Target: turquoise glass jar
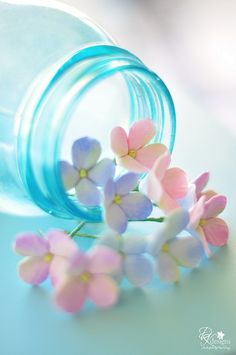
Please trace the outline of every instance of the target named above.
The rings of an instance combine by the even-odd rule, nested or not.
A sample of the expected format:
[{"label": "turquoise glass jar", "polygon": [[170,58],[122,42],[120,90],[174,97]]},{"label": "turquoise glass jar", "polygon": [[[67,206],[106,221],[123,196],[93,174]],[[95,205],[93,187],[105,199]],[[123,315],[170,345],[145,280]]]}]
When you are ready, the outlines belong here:
[{"label": "turquoise glass jar", "polygon": [[24,215],[39,215],[44,211],[53,215],[64,218],[84,219],[90,221],[101,220],[101,208],[87,208],[77,203],[65,191],[62,184],[58,161],[63,160],[70,160],[70,151],[73,141],[83,136],[91,136],[101,141],[105,156],[112,156],[109,146],[109,132],[115,125],[121,125],[126,128],[135,121],[147,117],[155,122],[157,129],[155,141],[164,142],[172,151],[175,137],[175,115],[173,103],[168,90],[159,77],[149,69],[133,54],[117,46],[109,35],[102,29],[75,9],[50,0],[47,5],[40,6],[40,2],[32,1],[31,5],[25,5],[23,1],[0,1],[0,167],[0,209],[5,212]]}]

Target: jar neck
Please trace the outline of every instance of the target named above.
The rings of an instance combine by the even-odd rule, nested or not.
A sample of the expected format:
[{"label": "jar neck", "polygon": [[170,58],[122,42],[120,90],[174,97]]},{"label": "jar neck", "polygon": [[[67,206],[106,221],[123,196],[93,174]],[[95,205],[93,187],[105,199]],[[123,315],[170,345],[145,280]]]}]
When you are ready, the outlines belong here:
[{"label": "jar neck", "polygon": [[73,201],[66,192],[61,179],[59,163],[61,154],[61,147],[65,131],[70,121],[74,109],[81,97],[91,89],[96,83],[117,73],[121,73],[128,88],[130,99],[130,124],[137,120],[147,117],[153,120],[157,128],[156,141],[165,143],[172,152],[175,136],[175,114],[173,102],[166,86],[156,74],[151,71],[135,56],[129,52],[116,46],[99,45],[84,48],[57,63],[52,67],[41,73],[28,92],[17,113],[15,132],[17,138],[16,143],[16,148],[19,171],[22,181],[28,193],[34,202],[45,211],[58,217],[80,219],[91,221],[101,220],[102,212],[100,208],[86,208]]}]

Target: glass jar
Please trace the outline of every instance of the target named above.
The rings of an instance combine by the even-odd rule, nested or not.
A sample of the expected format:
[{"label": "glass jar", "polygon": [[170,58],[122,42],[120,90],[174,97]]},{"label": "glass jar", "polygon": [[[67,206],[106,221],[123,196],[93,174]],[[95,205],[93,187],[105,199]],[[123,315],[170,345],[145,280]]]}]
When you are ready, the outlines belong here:
[{"label": "glass jar", "polygon": [[49,1],[47,5],[40,6],[40,2],[33,1],[29,4],[10,1],[0,1],[0,122],[0,209],[5,212],[24,215],[39,215],[43,211],[62,218],[81,219],[89,221],[101,220],[101,208],[87,208],[74,201],[66,192],[63,186],[58,161],[63,160],[70,160],[70,151],[73,141],[83,136],[91,136],[101,141],[104,155],[112,157],[109,145],[109,132],[115,125],[121,125],[126,128],[135,121],[147,117],[156,122],[157,134],[154,140],[166,144],[172,152],[175,136],[175,115],[173,103],[168,90],[160,78],[150,70],[133,54],[117,46],[106,32],[75,9],[61,3]]}]

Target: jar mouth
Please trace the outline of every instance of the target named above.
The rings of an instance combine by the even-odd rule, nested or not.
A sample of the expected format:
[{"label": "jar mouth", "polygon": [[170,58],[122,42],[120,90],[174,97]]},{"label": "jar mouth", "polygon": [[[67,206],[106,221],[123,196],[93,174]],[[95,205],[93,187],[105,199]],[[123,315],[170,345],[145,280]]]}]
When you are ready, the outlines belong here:
[{"label": "jar mouth", "polygon": [[176,127],[174,105],[169,92],[162,80],[153,72],[148,69],[138,58],[129,52],[116,46],[106,45],[96,45],[81,49],[41,73],[30,89],[18,110],[15,130],[17,158],[20,177],[27,192],[35,203],[45,211],[58,217],[91,221],[100,221],[102,217],[102,211],[100,207],[89,208],[79,204],[72,199],[65,190],[61,177],[60,170],[61,147],[66,129],[71,119],[72,114],[82,97],[98,83],[120,72],[128,89],[130,104],[129,123],[148,117],[153,120],[156,125],[158,133],[154,140],[167,145],[171,152],[174,144]]}]

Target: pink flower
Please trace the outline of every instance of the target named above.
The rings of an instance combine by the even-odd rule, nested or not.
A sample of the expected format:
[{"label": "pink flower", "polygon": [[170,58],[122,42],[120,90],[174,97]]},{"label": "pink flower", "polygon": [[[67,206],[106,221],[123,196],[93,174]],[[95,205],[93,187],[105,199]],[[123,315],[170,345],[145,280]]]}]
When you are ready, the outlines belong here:
[{"label": "pink flower", "polygon": [[78,250],[70,260],[67,271],[64,277],[56,286],[54,296],[54,301],[57,306],[67,312],[78,312],[82,307],[86,299],[89,298],[95,304],[100,307],[105,308],[113,305],[117,301],[118,295],[118,289],[116,284],[112,277],[108,275],[120,270],[121,264],[121,258],[117,252],[105,246],[97,246],[87,253],[84,253]]},{"label": "pink flower", "polygon": [[207,256],[211,256],[211,252],[209,248],[209,244],[216,247],[220,247],[226,244],[228,239],[229,232],[228,227],[224,220],[217,217],[225,208],[227,201],[226,197],[222,195],[214,195],[211,197],[203,194],[199,199],[195,205],[190,209],[190,222],[188,228],[191,230],[196,230],[197,233],[201,240]]},{"label": "pink flower", "polygon": [[150,119],[144,119],[134,123],[129,130],[128,137],[125,131],[122,127],[115,127],[111,132],[111,147],[116,157],[117,164],[121,166],[130,171],[137,172],[145,172],[151,169],[156,159],[168,149],[162,144],[156,143],[147,145],[150,141],[155,135],[156,131],[155,127],[153,123]]},{"label": "pink flower", "polygon": [[159,206],[164,212],[168,213],[175,209],[180,207],[178,200],[183,198],[187,194],[188,190],[188,183],[187,179],[186,174],[182,169],[178,168],[169,168],[171,157],[169,151],[167,151],[157,159],[148,175],[142,180],[139,187],[141,191],[145,194]]},{"label": "pink flower", "polygon": [[43,282],[50,274],[52,285],[55,285],[59,279],[62,271],[65,267],[67,262],[67,258],[77,250],[76,244],[69,237],[69,236],[62,231],[58,230],[52,230],[47,233],[45,238],[39,236],[30,232],[25,232],[18,235],[17,236],[13,246],[14,251],[18,254],[26,257],[19,263],[18,270],[20,278],[27,283],[34,285],[37,285]]}]

